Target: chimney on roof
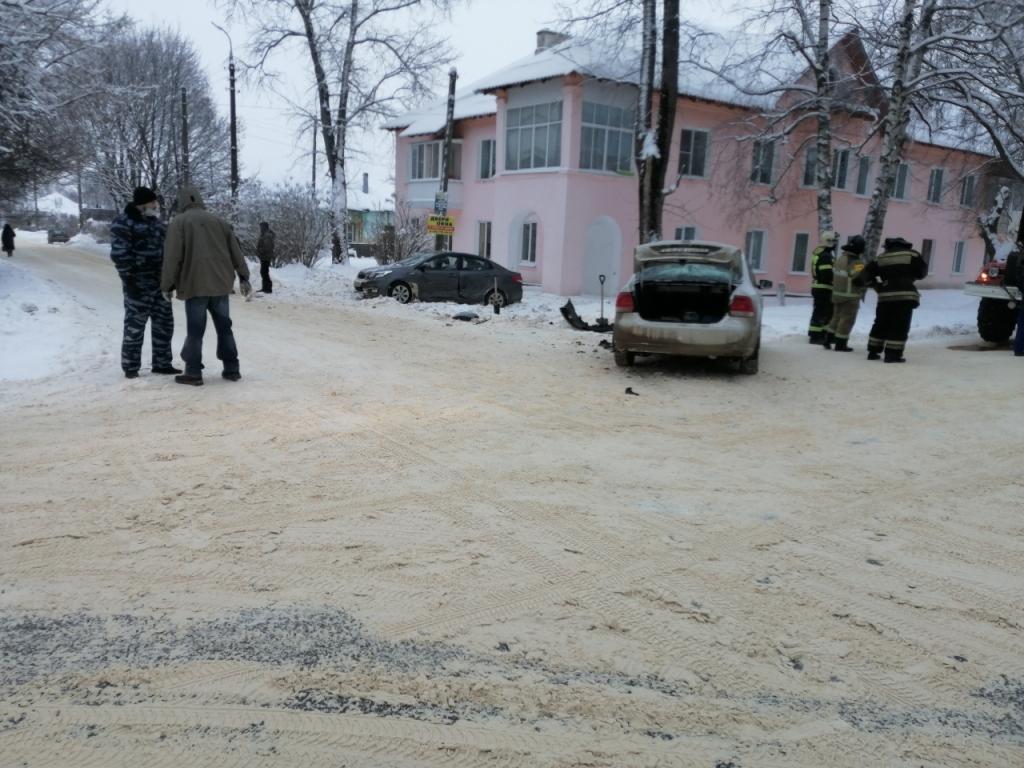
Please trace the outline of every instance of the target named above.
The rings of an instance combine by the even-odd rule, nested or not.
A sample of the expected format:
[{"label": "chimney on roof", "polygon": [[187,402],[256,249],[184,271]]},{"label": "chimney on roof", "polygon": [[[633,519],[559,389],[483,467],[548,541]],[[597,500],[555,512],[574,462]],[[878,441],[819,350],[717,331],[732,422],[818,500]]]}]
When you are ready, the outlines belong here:
[{"label": "chimney on roof", "polygon": [[537,32],[537,46],[534,54],[536,54],[553,47],[569,39],[569,36],[549,29],[543,29]]}]

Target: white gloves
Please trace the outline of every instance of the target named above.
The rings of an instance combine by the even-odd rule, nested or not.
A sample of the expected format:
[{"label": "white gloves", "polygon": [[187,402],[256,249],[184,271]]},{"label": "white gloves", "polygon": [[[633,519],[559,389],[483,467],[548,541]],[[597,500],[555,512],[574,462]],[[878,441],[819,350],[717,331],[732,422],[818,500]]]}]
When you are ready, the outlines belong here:
[{"label": "white gloves", "polygon": [[166,301],[171,302],[173,298],[173,292],[171,291],[164,291],[163,293],[162,291],[162,296]]}]

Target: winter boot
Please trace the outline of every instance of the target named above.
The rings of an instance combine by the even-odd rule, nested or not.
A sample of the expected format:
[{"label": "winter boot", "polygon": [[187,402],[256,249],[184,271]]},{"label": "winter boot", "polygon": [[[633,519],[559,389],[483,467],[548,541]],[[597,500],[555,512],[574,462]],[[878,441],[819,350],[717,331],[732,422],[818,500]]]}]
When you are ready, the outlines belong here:
[{"label": "winter boot", "polygon": [[138,378],[139,374],[138,370],[127,370],[123,372],[127,379],[133,379]]},{"label": "winter boot", "polygon": [[824,332],[820,331],[813,331],[808,333],[808,342],[811,344],[822,344],[824,340]]},{"label": "winter boot", "polygon": [[236,382],[240,380],[241,378],[240,372],[235,371],[231,372],[226,371],[222,373],[222,377],[226,380]]},{"label": "winter boot", "polygon": [[848,339],[837,339],[834,346],[834,350],[837,351],[850,352],[854,351],[848,344]]},{"label": "winter boot", "polygon": [[825,332],[824,337],[822,343],[823,348],[827,350],[832,349],[832,343],[834,339],[834,335],[829,332]]},{"label": "winter boot", "polygon": [[886,349],[884,361],[886,363],[905,363],[906,361],[902,354],[902,350],[894,350]]},{"label": "winter boot", "polygon": [[204,384],[202,376],[191,376],[187,374],[175,375],[175,382],[181,384],[193,386],[200,386]]},{"label": "winter boot", "polygon": [[881,359],[881,354],[878,352],[869,350],[867,357],[868,360],[877,360]]},{"label": "winter boot", "polygon": [[175,368],[173,365],[155,367],[151,368],[151,372],[155,374],[165,374],[163,375],[181,374],[183,370]]}]

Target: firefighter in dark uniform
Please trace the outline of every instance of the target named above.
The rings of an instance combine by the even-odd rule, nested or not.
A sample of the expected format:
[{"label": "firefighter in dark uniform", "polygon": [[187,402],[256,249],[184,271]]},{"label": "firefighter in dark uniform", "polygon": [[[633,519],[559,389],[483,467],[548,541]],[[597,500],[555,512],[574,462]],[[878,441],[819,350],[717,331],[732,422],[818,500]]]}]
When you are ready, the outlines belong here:
[{"label": "firefighter in dark uniform", "polygon": [[885,239],[883,252],[875,259],[869,262],[856,278],[856,282],[875,288],[878,298],[875,319],[868,339],[868,360],[880,359],[883,353],[885,363],[904,363],[905,359],[903,355],[911,324],[913,311],[920,304],[920,295],[915,286],[915,282],[927,276],[928,267],[920,253],[912,249],[912,245],[901,237]]},{"label": "firefighter in dark uniform", "polygon": [[829,339],[827,328],[832,316],[833,272],[834,252],[837,236],[834,231],[825,231],[821,233],[820,243],[813,251],[811,261],[813,307],[808,332],[809,344],[825,344]]}]

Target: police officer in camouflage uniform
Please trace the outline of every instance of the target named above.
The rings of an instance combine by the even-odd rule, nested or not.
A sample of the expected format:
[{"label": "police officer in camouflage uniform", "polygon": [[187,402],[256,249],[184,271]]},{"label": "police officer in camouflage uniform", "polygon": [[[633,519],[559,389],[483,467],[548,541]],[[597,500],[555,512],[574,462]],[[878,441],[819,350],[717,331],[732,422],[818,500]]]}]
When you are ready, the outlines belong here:
[{"label": "police officer in camouflage uniform", "polygon": [[832,316],[833,274],[834,251],[838,234],[830,230],[821,233],[820,243],[812,253],[811,264],[813,308],[808,330],[808,339],[811,344],[824,344],[830,340],[827,329]]},{"label": "police officer in camouflage uniform", "polygon": [[900,237],[885,239],[883,252],[875,259],[869,262],[856,278],[855,283],[874,287],[878,295],[875,320],[869,335],[868,348],[868,360],[880,359],[884,351],[884,363],[905,363],[903,354],[911,325],[913,310],[920,304],[920,295],[913,283],[927,276],[928,267],[920,253],[912,249],[912,244]]},{"label": "police officer in camouflage uniform", "polygon": [[160,284],[166,228],[159,218],[159,206],[156,194],[150,188],[140,187],[134,191],[132,200],[111,225],[111,258],[122,281],[125,314],[121,360],[122,368],[127,378],[138,378],[146,323],[150,321],[152,360],[151,372],[159,374],[180,374],[180,370],[172,366],[173,313],[171,304],[162,296]]}]

